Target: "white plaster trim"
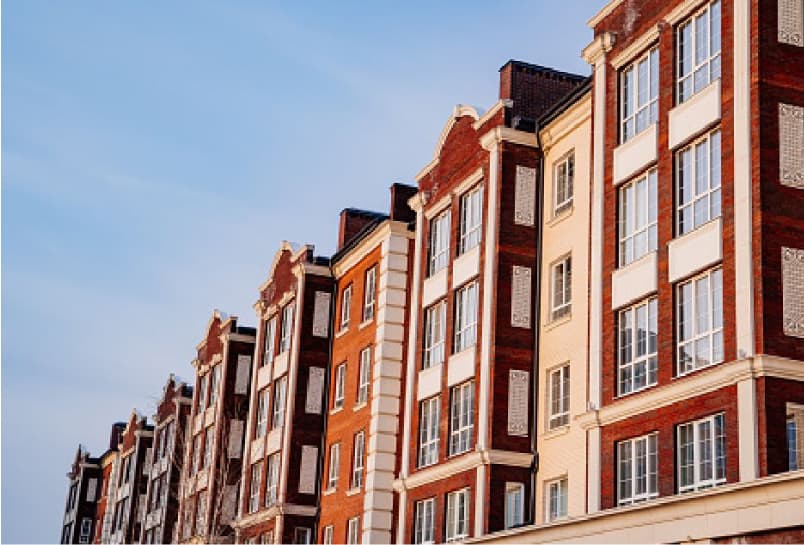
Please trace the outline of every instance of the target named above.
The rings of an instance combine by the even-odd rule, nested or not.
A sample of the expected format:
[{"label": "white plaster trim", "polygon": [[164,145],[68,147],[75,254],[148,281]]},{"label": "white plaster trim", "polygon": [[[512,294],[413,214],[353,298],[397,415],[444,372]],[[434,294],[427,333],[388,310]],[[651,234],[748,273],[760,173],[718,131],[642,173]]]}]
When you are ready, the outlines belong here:
[{"label": "white plaster trim", "polygon": [[447,266],[424,280],[422,299],[422,307],[425,308],[429,306],[433,303],[447,294]]},{"label": "white plaster trim", "polygon": [[672,240],[668,244],[668,282],[674,283],[681,279],[692,275],[722,260],[722,218],[717,218],[681,236]]},{"label": "white plaster trim", "polygon": [[452,289],[462,285],[479,274],[480,244],[455,259],[452,265]]},{"label": "white plaster trim", "polygon": [[452,458],[445,462],[427,467],[419,470],[405,478],[400,477],[394,481],[394,490],[398,492],[415,488],[446,479],[457,474],[469,471],[483,465],[500,465],[524,468],[530,467],[533,461],[534,454],[493,449],[489,450],[475,451]]},{"label": "white plaster trim", "polygon": [[500,99],[487,111],[473,123],[473,127],[476,131],[484,124],[487,122],[502,109],[506,107],[513,107],[513,101],[509,99]]},{"label": "white plaster trim", "polygon": [[458,104],[454,108],[452,113],[445,124],[440,135],[437,143],[435,147],[432,160],[414,177],[418,183],[439,163],[441,152],[448,136],[456,122],[462,117],[467,116],[473,117],[476,122],[479,118],[478,112],[474,107],[466,105]]},{"label": "white plaster trim", "polygon": [[475,376],[475,369],[476,347],[474,345],[456,354],[451,355],[448,360],[447,369],[447,386],[450,387],[463,382]]},{"label": "white plaster trim", "polygon": [[481,146],[490,151],[492,147],[501,142],[507,142],[530,147],[538,148],[538,140],[535,133],[526,132],[507,127],[500,127],[498,126],[485,133],[480,139]]},{"label": "white plaster trim", "polygon": [[424,209],[424,215],[428,220],[432,219],[446,211],[450,206],[453,197],[452,193],[448,193],[440,198],[439,200],[429,205],[425,211]]},{"label": "white plaster trim", "polygon": [[587,26],[593,30],[603,19],[609,15],[618,7],[622,4],[624,0],[612,0],[600,9],[596,15],[591,18],[587,21]]},{"label": "white plaster trim", "polygon": [[663,19],[669,24],[673,26],[682,21],[691,15],[693,11],[695,11],[707,4],[709,0],[685,0],[679,4]]},{"label": "white plaster trim", "polygon": [[752,377],[737,383],[738,427],[738,439],[739,475],[740,481],[750,481],[759,477],[758,427],[758,422],[755,378]]},{"label": "white plaster trim", "polygon": [[455,185],[450,192],[454,197],[460,196],[472,188],[483,179],[483,168],[480,167],[461,182]]},{"label": "white plaster trim", "polygon": [[657,252],[653,251],[633,262],[614,271],[611,280],[611,303],[612,309],[616,309],[643,298],[657,290],[658,266]]},{"label": "white plaster trim", "polygon": [[375,228],[369,236],[362,240],[341,257],[337,262],[332,265],[332,269],[336,278],[341,278],[345,273],[353,268],[379,246],[381,245],[383,240],[392,235],[402,236],[407,239],[411,239],[415,237],[415,233],[407,229],[407,224],[402,222],[387,220]]},{"label": "white plaster trim", "polygon": [[591,119],[592,105],[591,92],[587,92],[584,97],[574,103],[565,111],[552,120],[544,127],[540,129],[540,135],[543,153],[546,154],[565,137],[569,136],[581,125]]},{"label": "white plaster trim", "polygon": [[624,143],[615,148],[613,152],[613,184],[616,186],[626,181],[636,174],[641,172],[658,159],[658,123],[654,123]]},{"label": "white plaster trim", "polygon": [[668,149],[676,148],[697,136],[721,119],[721,81],[719,77],[689,99],[670,110],[668,114]]},{"label": "white plaster trim", "polygon": [[631,62],[653,45],[658,40],[660,32],[659,23],[651,27],[645,32],[626,47],[620,50],[616,55],[612,56],[610,63],[615,70],[618,70]]},{"label": "white plaster trim", "polygon": [[417,402],[435,395],[441,391],[441,384],[443,373],[443,364],[438,364],[426,369],[423,369],[418,372],[417,385]]}]

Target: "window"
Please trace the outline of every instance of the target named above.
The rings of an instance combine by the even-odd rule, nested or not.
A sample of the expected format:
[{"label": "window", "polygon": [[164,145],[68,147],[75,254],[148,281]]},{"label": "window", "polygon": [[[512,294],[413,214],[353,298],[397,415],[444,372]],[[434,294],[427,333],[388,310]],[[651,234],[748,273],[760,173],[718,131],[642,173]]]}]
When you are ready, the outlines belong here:
[{"label": "window", "polygon": [[547,490],[547,521],[554,521],[566,517],[568,513],[568,481],[565,477],[548,483]]},{"label": "window", "polygon": [[193,474],[197,473],[201,467],[200,465],[201,461],[201,450],[202,446],[201,437],[200,433],[194,437],[193,442],[193,462],[192,464]]},{"label": "window", "polygon": [[677,81],[678,103],[682,103],[716,79],[720,78],[721,53],[721,24],[720,1],[715,0],[677,27],[676,33],[677,51]]},{"label": "window", "polygon": [[512,528],[524,524],[524,496],[525,488],[523,483],[512,483],[508,482],[506,486],[505,515],[505,528]]},{"label": "window", "polygon": [[568,364],[550,372],[549,377],[549,415],[548,428],[553,429],[567,425],[569,421],[570,381],[570,368]]},{"label": "window", "polygon": [[676,156],[678,190],[677,234],[682,235],[721,215],[721,132],[716,130],[683,149]]},{"label": "window", "polygon": [[658,47],[654,48],[623,70],[620,77],[621,85],[621,142],[625,142],[657,121],[659,68],[658,57]]},{"label": "window", "polygon": [[281,330],[279,349],[279,353],[285,352],[290,349],[293,326],[294,306],[293,304],[288,304],[282,309]]},{"label": "window", "polygon": [[460,385],[456,386],[451,389],[450,426],[450,455],[455,455],[468,451],[472,446],[474,419],[474,381],[470,381]]},{"label": "window", "polygon": [[431,398],[420,402],[419,435],[419,448],[418,467],[424,467],[438,462],[439,437],[440,410],[440,396]]},{"label": "window", "polygon": [[635,503],[658,496],[657,462],[657,432],[648,435],[632,439],[617,442],[617,463],[618,505],[626,505]]},{"label": "window", "polygon": [[429,276],[433,275],[447,266],[449,255],[450,223],[450,216],[448,211],[430,221],[430,234],[429,239],[430,245],[429,268]]},{"label": "window", "polygon": [[204,468],[210,467],[213,451],[214,433],[215,427],[211,426],[206,429],[205,436],[204,452],[203,463]]},{"label": "window", "polygon": [[159,478],[155,478],[151,480],[150,491],[150,502],[148,507],[148,511],[156,510],[159,506],[160,494],[159,486],[160,482]]},{"label": "window", "polygon": [[262,364],[267,365],[273,361],[274,353],[276,330],[276,318],[274,317],[266,322],[266,328],[264,348],[264,355]]},{"label": "window", "polygon": [[267,460],[267,477],[265,497],[265,506],[269,507],[275,504],[277,499],[277,490],[279,477],[280,461],[280,454],[276,453],[269,456]]},{"label": "window", "polygon": [[714,269],[678,286],[678,374],[684,374],[723,361],[724,355],[723,341],[722,298],[722,269]]},{"label": "window", "polygon": [[294,530],[294,539],[293,543],[299,545],[308,545],[312,543],[312,529],[305,527],[296,527]]},{"label": "window", "polygon": [[262,466],[262,462],[257,462],[251,466],[251,476],[249,492],[249,513],[255,513],[259,508],[259,499],[261,475]]},{"label": "window", "polygon": [[653,169],[643,176],[621,187],[618,192],[619,202],[619,216],[618,220],[619,242],[619,265],[624,266],[655,250],[657,246],[657,171]]},{"label": "window", "polygon": [[257,419],[255,434],[255,438],[263,437],[266,433],[267,429],[270,393],[270,388],[263,388],[258,394]]},{"label": "window", "polygon": [[82,518],[81,521],[79,540],[79,543],[89,543],[89,539],[91,534],[92,524],[92,518]]},{"label": "window", "polygon": [[322,539],[324,545],[332,545],[334,542],[334,527],[331,525],[329,525],[324,528],[323,537],[323,541]]},{"label": "window", "polygon": [[552,320],[556,320],[569,314],[571,310],[571,256],[567,256],[553,265],[551,277],[552,283],[552,308],[551,312]]},{"label": "window", "polygon": [[367,347],[360,351],[359,382],[357,396],[357,404],[364,404],[368,401],[371,371],[371,348]]},{"label": "window", "polygon": [[221,369],[221,363],[213,367],[210,373],[210,382],[209,386],[208,407],[214,407],[218,397],[220,383]]},{"label": "window", "polygon": [[574,150],[562,158],[554,165],[554,192],[553,215],[557,216],[571,207],[573,202],[574,170]]},{"label": "window", "polygon": [[422,501],[417,501],[415,505],[415,513],[413,542],[421,545],[432,544],[435,542],[434,532],[435,512],[435,498],[430,498]]},{"label": "window", "polygon": [[327,484],[327,490],[334,490],[337,486],[339,476],[340,454],[340,443],[335,443],[330,446],[329,466]]},{"label": "window", "polygon": [[365,431],[361,431],[354,435],[354,441],[351,485],[352,488],[359,488],[363,486],[364,468],[365,446]]},{"label": "window", "polygon": [[468,536],[468,517],[469,489],[467,488],[454,492],[447,494],[446,533],[446,542],[451,542],[459,540]]},{"label": "window", "polygon": [[208,375],[205,375],[199,378],[199,385],[197,403],[197,408],[198,412],[202,412],[206,406],[207,394],[207,383]]},{"label": "window", "polygon": [[207,492],[204,491],[198,494],[196,508],[196,517],[195,524],[196,534],[204,534],[205,530],[207,503]]},{"label": "window", "polygon": [[269,544],[272,545],[274,544],[274,534],[273,530],[268,530],[268,531],[261,535],[261,542],[265,545]]},{"label": "window", "polygon": [[422,367],[425,369],[444,362],[445,335],[446,329],[446,303],[442,301],[426,309],[425,314],[425,323],[424,350]]},{"label": "window", "polygon": [[278,428],[284,425],[286,399],[287,377],[281,377],[275,381],[274,386],[273,415],[272,413],[272,429]]},{"label": "window", "polygon": [[374,319],[376,294],[376,267],[373,267],[365,272],[364,297],[363,320],[368,321]]},{"label": "window", "polygon": [[637,391],[657,383],[657,298],[654,297],[619,312],[618,323],[618,394],[622,395]]},{"label": "window", "polygon": [[475,281],[458,290],[456,294],[455,313],[455,327],[454,352],[456,353],[475,345],[476,341],[477,311],[478,313],[478,283]]},{"label": "window", "polygon": [[349,519],[348,518],[347,535],[346,544],[355,544],[355,545],[360,543],[360,521],[359,517],[354,517]]},{"label": "window", "polygon": [[346,329],[349,324],[351,306],[352,290],[352,286],[351,284],[345,288],[342,294],[341,306],[340,313],[340,326],[341,330]]},{"label": "window", "polygon": [[479,245],[481,237],[482,221],[482,188],[479,187],[461,196],[460,201],[460,237],[458,249],[458,255],[462,254]]},{"label": "window", "polygon": [[335,409],[341,409],[344,405],[346,368],[346,364],[342,364],[337,366],[335,374],[334,396],[333,407]]},{"label": "window", "polygon": [[678,473],[679,493],[711,487],[726,481],[724,417],[722,413],[693,422],[681,425],[677,427]]},{"label": "window", "polygon": [[792,471],[804,468],[804,461],[801,456],[804,456],[804,434],[801,433],[804,428],[804,406],[788,403],[787,406],[787,416],[786,425],[788,456],[788,469]]}]

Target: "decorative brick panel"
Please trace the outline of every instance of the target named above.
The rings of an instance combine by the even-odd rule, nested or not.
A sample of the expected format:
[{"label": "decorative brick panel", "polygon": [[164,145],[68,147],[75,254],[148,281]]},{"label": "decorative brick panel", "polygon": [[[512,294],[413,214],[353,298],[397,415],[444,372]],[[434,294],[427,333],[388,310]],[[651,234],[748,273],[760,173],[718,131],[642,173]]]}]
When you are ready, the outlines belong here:
[{"label": "decorative brick panel", "polygon": [[507,431],[509,435],[522,436],[527,436],[529,419],[528,411],[529,407],[528,398],[529,392],[530,372],[511,369],[509,373],[508,412]]},{"label": "decorative brick panel", "polygon": [[801,47],[804,47],[804,6],[800,0],[778,0],[778,41],[784,43]]},{"label": "decorative brick panel", "polygon": [[305,412],[309,414],[321,414],[325,373],[325,369],[321,367],[311,367],[309,370],[309,376],[305,404]]},{"label": "decorative brick panel", "polygon": [[313,326],[312,331],[314,336],[319,337],[328,337],[329,331],[329,314],[331,294],[320,291],[315,292],[315,298],[313,322]]},{"label": "decorative brick panel", "polygon": [[783,185],[800,189],[804,189],[804,107],[781,103],[779,103],[779,141],[780,181]]},{"label": "decorative brick panel", "polygon": [[511,310],[511,325],[515,327],[529,329],[531,326],[531,283],[532,269],[528,267],[514,265],[512,269]]},{"label": "decorative brick panel", "polygon": [[804,249],[798,249],[782,247],[782,282],[783,316],[783,330],[785,335],[804,338]]},{"label": "decorative brick panel", "polygon": [[298,489],[299,493],[312,494],[316,492],[318,448],[314,446],[304,445],[302,448],[300,474]]},{"label": "decorative brick panel", "polygon": [[536,192],[536,169],[519,165],[516,168],[515,195],[515,200],[514,223],[518,225],[529,226],[533,226],[535,222]]}]

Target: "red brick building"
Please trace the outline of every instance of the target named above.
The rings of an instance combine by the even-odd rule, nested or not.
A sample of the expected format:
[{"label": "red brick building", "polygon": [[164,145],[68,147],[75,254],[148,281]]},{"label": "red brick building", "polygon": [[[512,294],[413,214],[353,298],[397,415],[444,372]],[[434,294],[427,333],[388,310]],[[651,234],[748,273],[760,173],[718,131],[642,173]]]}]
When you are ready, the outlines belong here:
[{"label": "red brick building", "polygon": [[91,543],[95,526],[95,519],[102,477],[99,459],[91,457],[84,447],[79,445],[70,471],[67,475],[69,483],[60,543]]},{"label": "red brick building", "polygon": [[206,543],[232,542],[234,538],[234,523],[241,476],[245,422],[248,414],[251,361],[254,352],[255,330],[249,327],[239,326],[236,317],[226,315],[216,310],[208,322],[204,338],[197,347],[197,357],[192,362],[196,372],[189,423],[185,432],[185,443],[180,490],[177,541]]},{"label": "red brick building", "polygon": [[413,221],[416,217],[406,203],[417,192],[415,187],[394,184],[391,189],[390,215],[350,209],[341,212],[338,249],[331,261],[335,282],[336,303],[333,324],[335,330],[330,360],[326,435],[322,475],[318,543],[390,543],[394,538],[397,499],[393,491],[393,482],[398,466],[400,421],[407,326],[407,306],[413,251]]},{"label": "red brick building", "polygon": [[312,246],[295,247],[285,241],[276,253],[267,279],[260,288],[259,300],[255,304],[259,325],[250,386],[251,401],[245,441],[241,491],[238,506],[237,536],[239,542],[290,543],[310,543],[314,541],[319,491],[319,469],[325,417],[324,404],[331,329],[330,321],[332,282],[328,259],[316,257]]}]

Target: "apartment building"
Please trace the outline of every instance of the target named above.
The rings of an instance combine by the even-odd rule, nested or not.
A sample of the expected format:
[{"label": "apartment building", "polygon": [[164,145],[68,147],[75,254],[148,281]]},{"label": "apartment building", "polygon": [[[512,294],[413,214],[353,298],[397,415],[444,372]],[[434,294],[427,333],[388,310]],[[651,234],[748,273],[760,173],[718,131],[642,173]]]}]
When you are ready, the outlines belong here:
[{"label": "apartment building", "polygon": [[192,363],[196,373],[189,420],[184,441],[185,447],[179,498],[178,529],[176,536],[178,542],[205,543],[232,542],[234,538],[234,524],[242,466],[245,422],[248,414],[252,359],[255,341],[255,329],[238,325],[237,318],[215,310],[207,325],[204,337],[197,347],[197,355]]},{"label": "apartment building", "polygon": [[91,543],[92,539],[101,475],[99,460],[90,456],[83,446],[79,445],[71,468],[67,475],[69,482],[68,493],[65,508],[60,543]]},{"label": "apartment building", "polygon": [[192,387],[170,375],[165,385],[153,419],[155,424],[153,446],[150,452],[148,483],[146,502],[143,511],[141,543],[177,543],[174,533],[178,516],[179,498],[179,487],[186,443],[185,438],[189,436],[188,422],[191,410],[193,391]]},{"label": "apartment building", "polygon": [[325,419],[325,395],[331,331],[330,319],[333,282],[328,259],[315,256],[312,245],[295,246],[284,241],[275,255],[267,280],[260,286],[260,297],[254,305],[258,320],[257,348],[254,352],[248,419],[244,449],[244,462],[241,473],[242,484],[238,507],[237,538],[240,543],[313,543],[315,536],[319,491],[319,471]]},{"label": "apartment building", "polygon": [[118,448],[122,434],[126,426],[125,422],[115,422],[111,427],[108,449],[98,458],[101,476],[98,501],[96,505],[95,518],[93,525],[93,532],[92,543],[108,543],[113,515],[112,507],[115,496],[115,470],[119,456]]},{"label": "apartment building", "polygon": [[406,202],[417,192],[416,187],[394,184],[391,188],[390,214],[385,214],[349,209],[341,211],[338,248],[330,261],[335,283],[334,333],[330,361],[326,432],[318,534],[318,543],[391,543],[395,537],[397,499],[392,488],[398,465],[400,421],[407,326],[407,303],[413,252],[413,222],[416,217]]},{"label": "apartment building", "polygon": [[500,69],[500,100],[482,116],[473,107],[457,106],[442,131],[431,162],[416,176],[420,189],[410,205],[417,212],[400,470],[395,486],[400,496],[397,541],[418,543],[459,540],[504,528],[507,509],[523,509],[532,493],[535,437],[534,371],[536,364],[534,303],[538,231],[537,176],[541,158],[534,121],[585,78],[512,60]]}]

